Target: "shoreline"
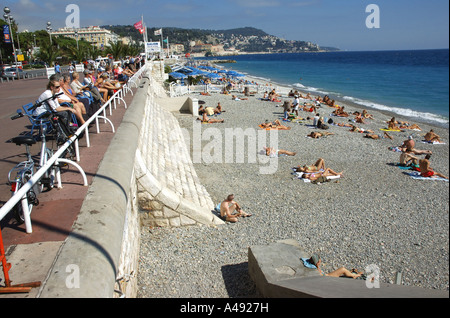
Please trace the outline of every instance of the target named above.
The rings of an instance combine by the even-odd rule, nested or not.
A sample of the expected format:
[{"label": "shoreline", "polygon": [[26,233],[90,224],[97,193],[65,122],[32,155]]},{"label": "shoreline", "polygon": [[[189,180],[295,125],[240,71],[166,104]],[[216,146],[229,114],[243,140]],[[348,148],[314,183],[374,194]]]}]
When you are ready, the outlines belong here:
[{"label": "shoreline", "polygon": [[[314,87],[308,88],[299,83],[281,83],[268,78],[255,76],[239,69],[239,65],[234,66],[234,64],[229,66],[229,68],[245,74],[245,76],[251,78],[257,82],[270,83],[280,87],[296,90],[313,95],[318,96],[328,95],[331,99],[335,99],[338,104],[349,105],[362,109],[366,108],[366,109],[380,112],[391,116],[400,118],[404,121],[412,121],[446,129],[450,128],[449,118],[444,115],[431,113],[424,111],[415,111],[415,110],[400,106],[389,106],[389,103],[382,103],[374,102],[370,100],[366,100],[362,97],[347,96],[340,93],[327,93],[326,90],[322,92]],[[426,51],[447,50],[449,49],[437,49],[435,50],[423,50]],[[212,61],[205,59],[207,63]],[[406,52],[412,50],[402,50]],[[302,87],[296,86],[300,84]],[[366,102],[369,105],[365,105]]]},{"label": "shoreline", "polygon": [[[372,112],[372,111],[381,113],[387,116],[394,117],[402,121],[415,122],[419,124],[424,124],[438,128],[449,130],[449,122],[445,123],[440,123],[434,120],[422,119],[418,117],[414,116],[409,116],[396,113],[394,110],[385,110],[374,107],[364,105],[338,97],[336,98],[330,94],[330,98],[335,100],[337,105],[342,105],[346,107],[358,108],[360,112],[365,109]],[[282,84],[275,81],[269,81],[265,79],[253,76],[249,74],[245,74],[245,78],[248,80],[266,84],[272,84],[281,88],[285,91],[296,90],[305,95],[308,93],[312,96],[316,97],[318,96],[323,97],[323,96],[312,90],[297,87],[293,85]],[[431,115],[438,116],[433,114]]]}]

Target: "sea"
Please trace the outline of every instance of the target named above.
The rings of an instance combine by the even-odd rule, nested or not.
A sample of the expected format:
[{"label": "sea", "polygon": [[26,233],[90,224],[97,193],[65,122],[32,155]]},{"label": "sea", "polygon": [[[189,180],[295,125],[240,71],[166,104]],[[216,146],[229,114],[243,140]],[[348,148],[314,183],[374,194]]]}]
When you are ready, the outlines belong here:
[{"label": "sea", "polygon": [[356,104],[367,109],[375,109],[395,114],[399,116],[448,128],[449,120],[449,50],[445,49],[438,50],[370,51],[361,52],[347,51],[311,53],[256,54],[233,56],[227,56],[226,59],[236,60],[236,63],[222,64],[225,68],[280,85],[306,92],[310,92],[312,96],[321,96],[328,95],[331,99]]}]

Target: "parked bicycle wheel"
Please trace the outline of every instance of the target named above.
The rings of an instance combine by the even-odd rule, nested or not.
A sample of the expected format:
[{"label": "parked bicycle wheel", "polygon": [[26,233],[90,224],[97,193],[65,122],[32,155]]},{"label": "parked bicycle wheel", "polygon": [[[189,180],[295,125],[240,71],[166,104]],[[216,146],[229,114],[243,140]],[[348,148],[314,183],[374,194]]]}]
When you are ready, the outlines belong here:
[{"label": "parked bicycle wheel", "polygon": [[[30,214],[34,206],[38,206],[39,202],[37,198],[37,193],[38,191],[36,186],[34,186],[26,193],[26,203],[28,207],[28,210]],[[14,217],[19,224],[23,224],[25,222],[23,204],[22,200],[15,205],[13,209],[13,213]],[[12,183],[11,191],[13,196],[19,191],[22,186],[28,182],[31,178],[31,173],[25,173],[21,181],[17,181]]]},{"label": "parked bicycle wheel", "polygon": [[[55,129],[57,144],[59,146],[63,145],[66,142],[74,135],[74,131],[73,133],[70,128],[63,118],[59,116],[53,116],[52,120],[53,124],[53,126],[57,129]],[[76,157],[75,147],[72,143],[67,149],[67,150],[62,157],[70,159],[72,159]]]}]

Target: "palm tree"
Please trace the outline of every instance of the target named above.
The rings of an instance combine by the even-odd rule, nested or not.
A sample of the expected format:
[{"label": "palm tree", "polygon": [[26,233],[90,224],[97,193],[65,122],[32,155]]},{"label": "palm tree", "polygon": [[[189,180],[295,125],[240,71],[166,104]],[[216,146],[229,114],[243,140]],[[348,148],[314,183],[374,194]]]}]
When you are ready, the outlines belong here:
[{"label": "palm tree", "polygon": [[49,66],[53,66],[53,63],[60,54],[60,50],[55,47],[48,42],[43,42],[40,47],[40,50],[38,55],[37,56],[38,58],[47,63],[48,63]]},{"label": "palm tree", "polygon": [[83,61],[86,58],[87,52],[86,48],[83,46],[79,46],[78,50],[77,47],[73,46],[69,46],[67,47],[66,47],[70,59],[79,62]]},{"label": "palm tree", "polygon": [[108,52],[106,53],[112,54],[115,59],[120,59],[124,54],[124,46],[122,42],[120,41],[116,41],[118,42],[110,42],[109,45],[106,50]]}]

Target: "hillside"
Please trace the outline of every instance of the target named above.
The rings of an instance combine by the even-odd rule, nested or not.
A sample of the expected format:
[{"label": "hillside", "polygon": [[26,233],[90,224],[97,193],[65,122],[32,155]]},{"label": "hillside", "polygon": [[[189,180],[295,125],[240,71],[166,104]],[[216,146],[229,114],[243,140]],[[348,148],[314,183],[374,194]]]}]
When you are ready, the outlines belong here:
[{"label": "hillside", "polygon": [[[185,53],[190,53],[190,42],[200,42],[205,44],[218,45],[223,45],[225,49],[233,48],[242,52],[294,53],[301,52],[315,52],[323,50],[339,50],[334,48],[321,49],[318,45],[310,42],[286,40],[268,34],[262,30],[250,27],[239,28],[227,30],[216,30],[186,29],[169,27],[163,29],[163,38],[169,38],[170,44],[183,44],[185,48]],[[132,26],[102,26],[112,31],[121,36],[128,36],[137,42],[142,41],[142,37],[136,29]],[[153,32],[159,28],[148,28],[148,33],[149,41],[159,41],[161,36],[155,36]]]}]

